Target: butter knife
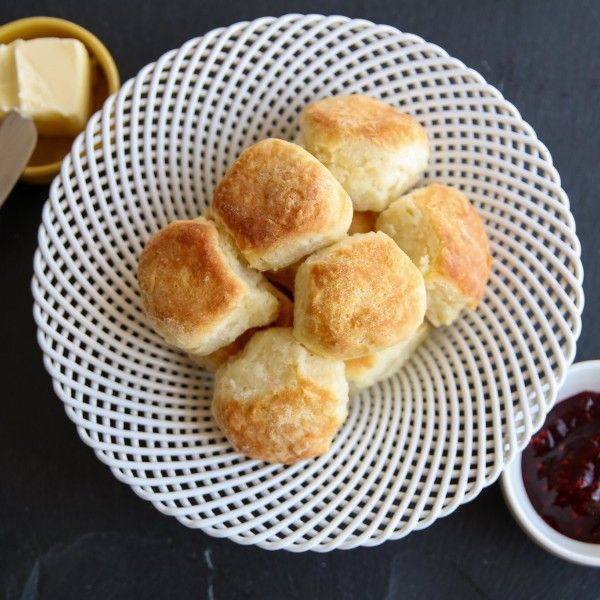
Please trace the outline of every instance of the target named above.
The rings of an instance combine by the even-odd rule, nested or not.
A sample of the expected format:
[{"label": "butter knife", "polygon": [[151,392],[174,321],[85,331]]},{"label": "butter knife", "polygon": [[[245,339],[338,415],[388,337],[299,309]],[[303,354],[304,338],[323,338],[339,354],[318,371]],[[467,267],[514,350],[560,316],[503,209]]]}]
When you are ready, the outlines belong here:
[{"label": "butter knife", "polygon": [[21,175],[32,154],[37,142],[37,131],[33,122],[30,118],[24,117],[15,111],[10,111],[0,122],[0,207],[1,207]]}]

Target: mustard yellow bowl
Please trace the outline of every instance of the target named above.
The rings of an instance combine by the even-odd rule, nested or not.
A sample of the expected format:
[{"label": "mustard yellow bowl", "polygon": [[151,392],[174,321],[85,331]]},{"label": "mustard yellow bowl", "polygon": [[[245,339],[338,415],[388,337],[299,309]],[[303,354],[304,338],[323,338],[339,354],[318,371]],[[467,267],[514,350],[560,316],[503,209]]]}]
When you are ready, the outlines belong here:
[{"label": "mustard yellow bowl", "polygon": [[[120,86],[120,77],[114,60],[110,53],[100,40],[90,32],[77,24],[58,18],[38,16],[20,19],[0,26],[0,44],[6,44],[18,39],[32,39],[42,37],[57,37],[78,39],[85,45],[89,53],[94,74],[92,92],[92,112],[98,110],[108,96],[117,91]],[[36,147],[30,160],[21,177],[23,181],[42,184],[50,182],[59,171],[62,160],[69,151],[75,136],[57,137],[40,136]]]}]

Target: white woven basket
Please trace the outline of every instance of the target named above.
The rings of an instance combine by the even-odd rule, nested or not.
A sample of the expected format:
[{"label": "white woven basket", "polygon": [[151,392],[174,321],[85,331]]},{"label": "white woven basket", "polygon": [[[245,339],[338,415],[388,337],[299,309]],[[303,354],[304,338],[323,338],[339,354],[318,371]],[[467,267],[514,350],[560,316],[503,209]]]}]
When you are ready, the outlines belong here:
[{"label": "white woven basket", "polygon": [[[38,338],[55,389],[82,438],[117,477],[164,513],[211,535],[272,549],[329,551],[397,539],[448,514],[492,482],[540,426],[573,359],[583,303],[580,249],[567,199],[548,152],[511,104],[477,74],[436,46],[390,27],[339,17],[290,15],[279,18],[265,18],[209,32],[147,66],[93,117],[65,160],[44,208],[33,282]],[[415,114],[426,127],[433,149],[427,178],[460,187],[484,216],[495,262],[484,304],[448,328],[438,330],[399,374],[351,400],[349,417],[327,456],[287,467],[262,463],[235,453],[215,426],[210,411],[212,377],[163,344],[147,324],[141,309],[135,275],[138,255],[150,235],[173,219],[196,217],[211,200],[212,190],[241,149],[266,136],[295,137],[298,112],[311,100],[342,92],[373,95]]]}]

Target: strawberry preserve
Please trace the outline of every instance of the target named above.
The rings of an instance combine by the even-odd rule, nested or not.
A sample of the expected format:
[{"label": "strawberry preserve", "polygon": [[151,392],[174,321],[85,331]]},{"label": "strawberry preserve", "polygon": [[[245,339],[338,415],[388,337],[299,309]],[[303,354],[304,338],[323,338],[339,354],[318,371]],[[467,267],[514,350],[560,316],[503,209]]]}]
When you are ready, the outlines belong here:
[{"label": "strawberry preserve", "polygon": [[600,392],[582,392],[557,404],[549,413],[542,429],[534,436],[522,455],[522,473],[526,490],[533,506],[538,513],[551,527],[569,537],[583,542],[600,543]]}]

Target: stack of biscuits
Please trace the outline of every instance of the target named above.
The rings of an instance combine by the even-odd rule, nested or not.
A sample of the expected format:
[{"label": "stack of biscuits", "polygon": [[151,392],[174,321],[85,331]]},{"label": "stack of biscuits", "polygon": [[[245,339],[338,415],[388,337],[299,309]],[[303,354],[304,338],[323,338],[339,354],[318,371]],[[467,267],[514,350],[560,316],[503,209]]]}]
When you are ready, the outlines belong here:
[{"label": "stack of biscuits", "polygon": [[332,97],[309,104],[301,115],[297,143],[267,138],[244,150],[218,185],[208,213],[193,220],[173,222],[150,238],[139,259],[138,278],[144,310],[151,325],[167,343],[186,352],[196,363],[216,373],[212,408],[216,422],[236,451],[269,462],[289,464],[325,453],[346,418],[349,395],[390,376],[399,369],[426,336],[430,328],[451,324],[463,309],[475,309],[483,297],[492,262],[481,216],[459,190],[436,183],[414,189],[428,166],[429,144],[426,132],[415,118],[376,99],[356,95]]}]

